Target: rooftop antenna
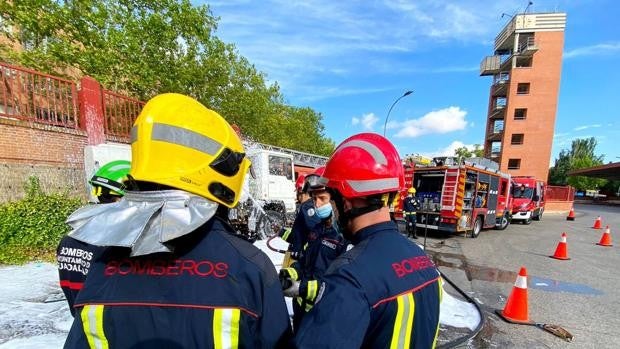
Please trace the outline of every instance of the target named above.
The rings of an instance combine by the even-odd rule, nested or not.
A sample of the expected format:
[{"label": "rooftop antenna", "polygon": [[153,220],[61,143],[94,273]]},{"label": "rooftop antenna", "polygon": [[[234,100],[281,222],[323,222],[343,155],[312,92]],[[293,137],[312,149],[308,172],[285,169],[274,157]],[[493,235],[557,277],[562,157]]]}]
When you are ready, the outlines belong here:
[{"label": "rooftop antenna", "polygon": [[528,10],[531,5],[533,5],[533,1],[528,1],[528,5],[526,7],[524,11],[524,13],[528,13]]}]

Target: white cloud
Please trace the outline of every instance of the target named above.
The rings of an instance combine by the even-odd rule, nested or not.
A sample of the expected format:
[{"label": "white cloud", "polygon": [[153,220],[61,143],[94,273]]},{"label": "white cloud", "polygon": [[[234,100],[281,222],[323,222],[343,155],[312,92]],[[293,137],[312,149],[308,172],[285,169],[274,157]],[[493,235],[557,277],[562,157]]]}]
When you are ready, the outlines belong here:
[{"label": "white cloud", "polygon": [[574,131],[579,131],[591,128],[598,128],[602,126],[601,124],[593,124],[591,125],[585,125],[574,128]]},{"label": "white cloud", "polygon": [[399,123],[397,122],[390,123],[391,128],[398,128],[399,130],[395,136],[398,137],[415,137],[427,134],[442,134],[465,129],[468,123],[465,119],[467,112],[455,106],[450,107],[430,112],[417,119],[408,120]]},{"label": "white cloud", "polygon": [[598,56],[608,54],[613,54],[620,51],[620,42],[612,42],[608,43],[603,43],[581,47],[569,50],[564,52],[563,57],[568,59],[571,58],[583,56]]},{"label": "white cloud", "polygon": [[355,117],[352,118],[352,125],[354,126],[360,124],[366,130],[372,130],[374,126],[378,120],[378,117],[373,113],[367,113],[369,114],[364,114],[361,118]]}]

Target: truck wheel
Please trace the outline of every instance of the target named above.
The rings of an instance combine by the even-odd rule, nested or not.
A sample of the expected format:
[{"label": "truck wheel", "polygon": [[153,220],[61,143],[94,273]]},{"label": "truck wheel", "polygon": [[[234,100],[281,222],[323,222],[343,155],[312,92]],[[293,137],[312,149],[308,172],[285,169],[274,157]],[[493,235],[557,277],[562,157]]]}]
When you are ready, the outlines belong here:
[{"label": "truck wheel", "polygon": [[479,235],[481,231],[482,227],[482,219],[481,217],[477,217],[474,223],[474,225],[471,233],[471,237],[473,238],[477,238]]},{"label": "truck wheel", "polygon": [[256,227],[256,234],[259,239],[264,239],[272,236],[279,233],[280,229],[285,226],[285,215],[278,211],[266,210],[264,214],[260,217]]},{"label": "truck wheel", "polygon": [[533,217],[534,220],[539,221],[542,219],[543,211],[544,213],[544,208],[542,208],[539,210],[539,214],[537,216]]},{"label": "truck wheel", "polygon": [[508,226],[510,223],[509,214],[507,213],[502,216],[500,223],[495,229],[498,230],[505,230]]}]

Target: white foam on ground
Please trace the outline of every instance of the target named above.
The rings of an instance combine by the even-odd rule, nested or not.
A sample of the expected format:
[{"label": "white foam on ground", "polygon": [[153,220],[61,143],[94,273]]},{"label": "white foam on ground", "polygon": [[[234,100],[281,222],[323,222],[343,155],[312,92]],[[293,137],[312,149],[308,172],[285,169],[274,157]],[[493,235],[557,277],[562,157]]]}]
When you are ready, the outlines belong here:
[{"label": "white foam on ground", "polygon": [[[49,263],[29,263],[21,266],[6,266],[0,267],[0,349],[15,349],[62,348],[67,334],[73,320],[66,301],[46,302],[43,301],[57,299],[63,295],[58,283],[57,265]],[[459,300],[444,292],[441,308],[440,322],[444,325],[474,329],[480,321],[479,315],[473,305]],[[285,255],[271,250],[267,247],[266,240],[256,241],[256,246],[265,252],[274,264],[278,271],[281,267]],[[286,250],[287,243],[276,237],[271,243],[276,249]],[[291,299],[287,297],[286,302],[290,314],[292,314]]]}]

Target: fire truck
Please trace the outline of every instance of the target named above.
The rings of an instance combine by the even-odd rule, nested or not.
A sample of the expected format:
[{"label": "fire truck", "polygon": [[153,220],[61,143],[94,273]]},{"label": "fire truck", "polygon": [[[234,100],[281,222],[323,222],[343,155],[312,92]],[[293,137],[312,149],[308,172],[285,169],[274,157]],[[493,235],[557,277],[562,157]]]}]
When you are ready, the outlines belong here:
[{"label": "fire truck", "polygon": [[545,206],[545,197],[546,185],[544,181],[535,179],[534,177],[528,176],[515,176],[513,179],[513,195],[512,218],[513,222],[520,221],[524,224],[530,224],[534,220],[541,220]]},{"label": "fire truck", "polygon": [[[505,229],[510,224],[512,203],[511,194],[511,179],[510,175],[498,171],[497,164],[487,159],[477,158],[466,159],[462,161],[449,157],[436,158],[428,165],[405,166],[406,186],[413,186],[417,190],[416,195],[421,205],[417,213],[417,227],[456,233],[464,233],[469,234],[473,237],[478,237],[482,229],[488,228]],[[396,219],[402,217],[402,199],[399,204],[394,215]],[[405,189],[400,197],[406,193]]]}]

